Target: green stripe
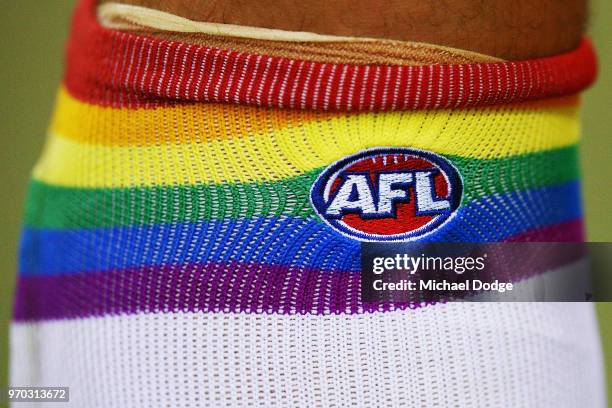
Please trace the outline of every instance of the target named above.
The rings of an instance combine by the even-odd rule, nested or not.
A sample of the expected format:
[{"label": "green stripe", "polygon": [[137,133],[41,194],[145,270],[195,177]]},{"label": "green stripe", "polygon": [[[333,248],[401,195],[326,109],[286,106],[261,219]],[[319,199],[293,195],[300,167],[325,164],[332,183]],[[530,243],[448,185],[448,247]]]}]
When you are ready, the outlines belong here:
[{"label": "green stripe", "polygon": [[[309,191],[313,182],[322,169],[318,169],[300,176],[274,182],[223,184],[213,184],[194,186],[155,187],[119,189],[100,189],[68,188],[49,185],[35,180],[31,182],[26,209],[25,224],[30,227],[51,229],[103,227],[130,225],[143,225],[216,219],[261,216],[280,216],[309,217],[315,215],[309,203]],[[577,146],[499,159],[484,160],[450,157],[451,161],[457,166],[464,179],[464,204],[487,195],[539,187],[566,182],[578,177]]]}]

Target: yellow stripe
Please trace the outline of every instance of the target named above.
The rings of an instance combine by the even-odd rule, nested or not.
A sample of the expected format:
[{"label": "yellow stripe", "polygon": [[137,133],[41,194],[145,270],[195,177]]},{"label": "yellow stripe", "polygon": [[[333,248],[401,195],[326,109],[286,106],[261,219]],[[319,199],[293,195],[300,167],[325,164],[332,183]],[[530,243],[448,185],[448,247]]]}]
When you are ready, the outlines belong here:
[{"label": "yellow stripe", "polygon": [[126,146],[133,145],[145,146],[168,142],[175,143],[185,143],[228,138],[242,137],[249,134],[267,134],[278,128],[286,127],[289,122],[298,123],[317,119],[321,120],[340,115],[339,113],[324,113],[302,110],[276,110],[231,104],[183,103],[154,108],[122,109],[101,106],[82,102],[71,96],[65,88],[60,88],[56,104],[57,108],[51,124],[52,131],[75,141],[94,144]]},{"label": "yellow stripe", "polygon": [[[306,110],[289,110],[269,109],[229,104],[186,103],[154,108],[120,109],[95,105],[82,102],[72,96],[62,87],[59,92],[56,111],[51,126],[53,132],[78,142],[117,146],[139,146],[158,145],[162,143],[172,143],[176,144],[242,137],[250,135],[273,135],[275,130],[291,126],[300,126],[306,122],[335,120],[340,121],[353,120],[346,118],[357,114],[318,112]],[[521,104],[512,107],[515,114],[508,115],[508,107],[485,108],[478,111],[482,115],[491,115],[490,119],[484,118],[489,125],[500,120],[500,110],[504,110],[503,117],[513,122],[522,121],[525,116],[522,112],[533,112],[536,108],[541,115],[556,115],[560,112],[571,111],[577,104],[577,97],[565,97]],[[450,125],[455,126],[469,114],[451,117],[447,114],[438,116],[437,120],[441,123],[450,120]],[[401,114],[413,116],[417,121],[426,116],[422,111]]]},{"label": "yellow stripe", "polygon": [[287,122],[285,126],[237,137],[211,139],[181,144],[166,142],[155,145],[108,146],[82,143],[52,132],[42,157],[34,171],[34,178],[52,184],[80,187],[116,187],[277,180],[327,165],[344,156],[369,147],[382,146],[406,146],[430,150],[441,154],[483,159],[496,158],[557,148],[578,142],[578,108],[570,106],[537,109],[520,106],[502,108],[357,114],[331,117],[299,123]]}]

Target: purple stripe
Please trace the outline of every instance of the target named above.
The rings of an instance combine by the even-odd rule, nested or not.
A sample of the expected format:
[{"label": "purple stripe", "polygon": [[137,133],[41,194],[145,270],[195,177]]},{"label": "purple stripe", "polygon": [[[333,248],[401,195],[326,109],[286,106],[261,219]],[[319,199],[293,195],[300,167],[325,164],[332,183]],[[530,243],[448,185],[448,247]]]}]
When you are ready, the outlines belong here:
[{"label": "purple stripe", "polygon": [[583,242],[585,239],[583,220],[581,218],[565,222],[550,225],[536,229],[530,230],[507,239],[506,242]]},{"label": "purple stripe", "polygon": [[[56,276],[39,276],[19,277],[14,312],[15,320],[42,320],[123,314],[173,312],[231,312],[297,314],[350,314],[398,309],[416,308],[434,302],[416,298],[412,301],[397,303],[392,302],[365,304],[360,299],[360,274],[349,272],[333,272],[314,269],[259,264],[216,263],[212,264],[188,264],[168,266],[138,268]],[[576,255],[562,249],[559,256],[549,253],[528,263],[523,268],[512,264],[504,265],[495,276],[501,280],[514,282],[576,260]],[[510,259],[520,258],[521,253],[520,248],[508,250],[507,254],[513,254]]]},{"label": "purple stripe", "polygon": [[357,313],[360,309],[359,292],[360,274],[347,272],[326,273],[320,270],[258,264],[215,263],[211,264],[191,264],[138,268],[59,276],[21,277],[18,283],[14,314],[16,320],[70,318],[124,313],[194,311],[215,312],[219,311],[259,313],[266,312],[287,314],[292,313]]}]

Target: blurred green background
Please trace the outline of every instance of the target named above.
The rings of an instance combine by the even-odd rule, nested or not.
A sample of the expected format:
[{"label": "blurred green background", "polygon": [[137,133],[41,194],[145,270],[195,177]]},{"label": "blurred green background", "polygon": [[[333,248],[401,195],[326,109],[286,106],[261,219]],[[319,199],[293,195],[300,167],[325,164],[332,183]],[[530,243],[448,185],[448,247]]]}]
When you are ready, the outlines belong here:
[{"label": "blurred green background", "polygon": [[[3,2],[0,19],[0,167],[5,186],[0,206],[2,225],[0,232],[0,389],[7,384],[8,325],[10,315],[11,295],[16,267],[16,253],[22,209],[29,172],[41,150],[57,87],[61,77],[63,45],[67,33],[73,0],[58,0],[50,1],[23,0]],[[585,198],[588,234],[591,241],[612,241],[612,181],[612,44],[612,0],[594,0],[591,5],[590,34],[594,40],[600,56],[600,77],[595,87],[586,92],[584,114],[584,141],[582,147]],[[612,302],[598,305],[606,354],[609,390],[612,390]]]}]

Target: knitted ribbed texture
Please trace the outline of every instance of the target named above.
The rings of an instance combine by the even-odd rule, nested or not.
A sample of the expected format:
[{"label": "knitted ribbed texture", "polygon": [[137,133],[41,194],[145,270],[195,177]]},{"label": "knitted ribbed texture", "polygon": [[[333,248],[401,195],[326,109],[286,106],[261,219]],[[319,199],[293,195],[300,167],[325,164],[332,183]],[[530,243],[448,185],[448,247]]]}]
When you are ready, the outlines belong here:
[{"label": "knitted ribbed texture", "polygon": [[527,61],[483,64],[457,64],[410,66],[331,64],[252,54],[179,42],[162,40],[109,30],[102,27],[95,21],[94,0],[81,1],[75,17],[72,37],[68,45],[66,83],[71,92],[85,100],[112,106],[148,106],[175,100],[246,103],[250,105],[333,110],[391,110],[443,108],[486,105],[555,96],[578,92],[592,82],[596,73],[595,58],[589,41],[585,39],[576,50],[564,55]]},{"label": "knitted ribbed texture", "polygon": [[[571,95],[591,82],[595,69],[588,41],[567,55],[524,62],[425,66],[379,66],[328,64],[233,52],[107,30],[95,23],[92,0],[79,5],[68,50],[67,68],[44,152],[35,168],[26,207],[14,315],[12,381],[17,385],[70,385],[74,406],[213,406],[414,406],[601,407],[596,329],[590,305],[555,305],[365,304],[360,299],[360,243],[333,230],[316,215],[308,197],[316,177],[332,162],[371,147],[407,147],[435,152],[456,167],[463,180],[463,199],[453,218],[422,240],[460,242],[523,241],[579,241],[583,240],[577,148],[579,138],[578,99]],[[525,280],[543,270],[528,270],[516,275]]]},{"label": "knitted ribbed texture", "polygon": [[[578,125],[577,98],[573,98],[482,108],[431,111],[347,114],[210,104],[174,104],[166,107],[127,109],[84,104],[62,89],[46,149],[34,171],[26,212],[21,254],[21,276],[16,314],[19,319],[162,310],[219,310],[296,313],[353,313],[365,310],[359,299],[360,243],[335,232],[316,215],[308,199],[311,185],[326,165],[346,155],[374,146],[410,146],[442,153],[459,169],[464,181],[463,201],[452,221],[424,239],[429,241],[582,240],[582,232],[577,157]],[[98,297],[95,308],[76,299],[93,299],[91,288],[108,287],[113,297]],[[150,291],[157,294],[170,290],[152,303]],[[385,305],[379,309],[392,309],[409,305]],[[54,299],[50,309],[46,292]]]}]

